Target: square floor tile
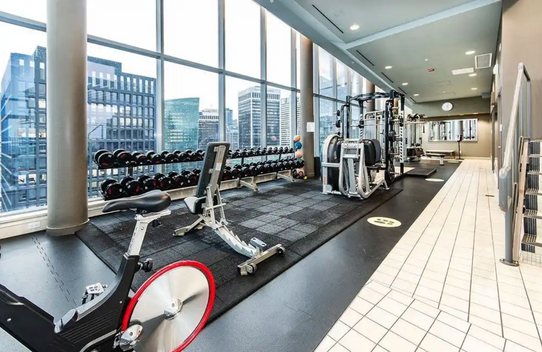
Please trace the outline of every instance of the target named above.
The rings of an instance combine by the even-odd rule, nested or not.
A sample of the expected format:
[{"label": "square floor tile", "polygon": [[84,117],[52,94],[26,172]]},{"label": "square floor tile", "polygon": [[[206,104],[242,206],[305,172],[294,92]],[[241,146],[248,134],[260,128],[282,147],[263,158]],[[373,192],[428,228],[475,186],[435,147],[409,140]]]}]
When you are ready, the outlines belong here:
[{"label": "square floor tile", "polygon": [[375,343],[374,343],[356,331],[351,329],[339,342],[344,347],[351,352],[362,352],[371,351],[375,347]]},{"label": "square floor tile", "polygon": [[398,335],[393,332],[388,332],[381,341],[379,345],[383,347],[390,352],[415,352],[417,346]]},{"label": "square floor tile", "polygon": [[314,352],[328,352],[333,346],[336,342],[328,336],[326,336],[321,342]]},{"label": "square floor tile", "polygon": [[472,336],[468,335],[467,336],[463,344],[462,349],[467,352],[500,352],[503,350],[501,349],[495,348],[495,347],[480,340]]},{"label": "square floor tile", "polygon": [[354,330],[355,330],[377,344],[387,332],[388,330],[370,319],[365,317],[354,326]]},{"label": "square floor tile", "polygon": [[402,315],[403,313],[407,308],[407,306],[392,299],[388,297],[384,297],[378,304],[378,307],[382,308],[388,312],[393,314],[398,317]]},{"label": "square floor tile", "polygon": [[384,296],[384,295],[380,293],[375,291],[368,287],[364,287],[357,296],[373,304],[377,304]]},{"label": "square floor tile", "polygon": [[427,334],[420,345],[421,348],[431,352],[435,351],[436,352],[458,352],[459,348],[431,334]]},{"label": "square floor tile", "polygon": [[354,310],[350,308],[347,308],[341,316],[339,320],[351,328],[359,322],[363,316]]},{"label": "square floor tile", "polygon": [[459,330],[466,333],[469,329],[470,325],[467,321],[460,319],[446,312],[441,312],[438,317],[437,320],[442,322]]},{"label": "square floor tile", "polygon": [[332,327],[328,333],[328,337],[329,336],[336,341],[339,341],[350,329],[347,325],[340,321],[337,321],[333,327]]},{"label": "square floor tile", "polygon": [[453,327],[443,323],[437,320],[434,323],[429,331],[429,332],[437,337],[458,347],[460,347],[465,337],[466,333],[458,330]]},{"label": "square floor tile", "polygon": [[374,307],[367,315],[367,317],[388,329],[390,329],[394,323],[395,323],[398,318],[392,314],[378,307]]},{"label": "square floor tile", "polygon": [[355,297],[353,301],[351,302],[350,307],[351,308],[357,312],[363,315],[367,314],[371,308],[372,309],[375,305],[359,297]]},{"label": "square floor tile", "polygon": [[401,318],[414,325],[417,326],[425,331],[429,330],[430,326],[433,324],[434,318],[424,314],[412,308],[408,308]]},{"label": "square floor tile", "polygon": [[499,336],[481,328],[474,325],[472,325],[468,333],[469,335],[474,337],[488,344],[501,350],[504,348],[505,343],[505,339]]},{"label": "square floor tile", "polygon": [[408,340],[416,345],[419,345],[426,333],[426,331],[410,323],[403,319],[399,319],[394,325],[391,330],[398,335]]}]

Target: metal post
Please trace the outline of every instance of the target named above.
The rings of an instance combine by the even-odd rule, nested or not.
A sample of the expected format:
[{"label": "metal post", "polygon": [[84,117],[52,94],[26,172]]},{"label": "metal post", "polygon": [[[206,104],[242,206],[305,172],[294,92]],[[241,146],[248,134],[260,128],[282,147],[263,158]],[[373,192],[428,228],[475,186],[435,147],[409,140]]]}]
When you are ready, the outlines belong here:
[{"label": "metal post", "polygon": [[58,236],[72,234],[84,227],[88,221],[87,184],[88,167],[86,157],[80,157],[87,154],[87,38],[86,23],[87,15],[86,0],[47,0],[47,7],[47,110],[47,201],[48,205],[47,234]]},{"label": "metal post", "polygon": [[267,30],[266,23],[267,21],[266,16],[266,12],[265,8],[261,7],[260,10],[260,55],[261,67],[260,77],[264,83],[260,86],[261,92],[260,112],[261,118],[261,124],[260,145],[253,145],[253,147],[264,146],[270,145],[267,141],[267,82],[266,84],[267,76],[267,36],[266,34]]},{"label": "metal post", "polygon": [[307,132],[307,125],[311,123],[314,127],[314,117],[313,110],[314,104],[313,93],[314,89],[313,84],[313,44],[311,40],[301,35],[300,75],[300,83],[301,87],[300,98],[301,115],[300,120],[300,130],[301,140],[303,144],[303,158],[305,162],[305,175],[308,177],[314,177],[315,173],[314,164],[314,145],[319,142],[315,140],[315,132]]},{"label": "metal post", "polygon": [[[218,0],[218,41],[219,45],[218,56],[218,67],[223,71],[219,75],[219,79],[218,83],[219,87],[219,100],[218,104],[219,124],[219,140],[226,141],[227,139],[227,129],[234,126],[227,126],[226,115],[225,90],[225,76],[223,72],[225,69],[225,4],[224,0]],[[239,140],[237,140],[238,145]],[[231,148],[233,148],[232,144]]]}]

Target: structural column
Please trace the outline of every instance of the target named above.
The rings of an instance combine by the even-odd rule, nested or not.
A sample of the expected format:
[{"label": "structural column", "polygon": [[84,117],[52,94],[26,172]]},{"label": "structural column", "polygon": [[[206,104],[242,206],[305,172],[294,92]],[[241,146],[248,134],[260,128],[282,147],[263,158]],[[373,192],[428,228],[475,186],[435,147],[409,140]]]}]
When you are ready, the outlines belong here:
[{"label": "structural column", "polygon": [[[314,145],[315,141],[314,124],[314,95],[313,78],[314,74],[313,67],[313,42],[309,39],[301,35],[300,46],[300,103],[300,125],[299,127],[301,139],[303,146],[303,158],[305,162],[305,173],[307,177],[315,177],[314,158]],[[308,125],[313,125],[310,132],[307,130]]]},{"label": "structural column", "polygon": [[[369,81],[367,79],[363,78],[363,82],[362,93],[365,94],[369,93],[374,94],[375,92],[375,85]],[[375,100],[370,100],[368,101],[367,101],[364,108],[364,112],[376,111],[375,110]]]},{"label": "structural column", "polygon": [[87,41],[86,0],[47,0],[47,55],[46,70],[47,94],[47,196],[48,212],[47,233],[53,235],[65,235],[72,234],[84,227],[88,221],[87,188],[87,118],[86,109]]}]

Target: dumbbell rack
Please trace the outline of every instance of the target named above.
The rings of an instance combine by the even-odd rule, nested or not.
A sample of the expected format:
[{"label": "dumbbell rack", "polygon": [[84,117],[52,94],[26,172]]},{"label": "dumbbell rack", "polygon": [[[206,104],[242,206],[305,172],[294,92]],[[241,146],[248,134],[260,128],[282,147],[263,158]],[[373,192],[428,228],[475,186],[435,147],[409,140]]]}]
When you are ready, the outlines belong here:
[{"label": "dumbbell rack", "polygon": [[[283,179],[287,180],[291,182],[295,182],[295,179],[292,174],[292,169],[286,170],[252,176],[242,177],[237,178],[238,184],[237,188],[246,187],[250,189],[255,192],[258,192],[259,190],[256,180],[265,176],[272,175],[274,176],[274,180],[279,179]],[[244,158],[251,158],[265,156],[267,161],[269,155],[278,155],[277,161],[280,161],[283,155],[293,154],[295,153],[279,153],[277,154],[271,154],[248,156],[243,156],[235,158],[229,158],[229,160],[237,159],[241,158],[241,164],[244,164]]]}]

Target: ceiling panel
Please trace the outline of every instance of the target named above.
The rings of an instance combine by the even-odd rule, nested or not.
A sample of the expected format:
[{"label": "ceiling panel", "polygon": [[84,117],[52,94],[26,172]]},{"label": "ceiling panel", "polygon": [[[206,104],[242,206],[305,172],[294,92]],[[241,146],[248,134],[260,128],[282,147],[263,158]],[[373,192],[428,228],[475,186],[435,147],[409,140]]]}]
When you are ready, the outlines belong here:
[{"label": "ceiling panel", "polygon": [[[485,92],[490,91],[492,76],[492,68],[475,70],[477,77],[469,77],[468,74],[453,76],[450,70],[474,67],[474,55],[469,56],[465,55],[466,51],[475,50],[477,54],[494,53],[497,41],[500,13],[500,3],[493,4],[406,31],[350,49],[349,51],[362,61],[366,62],[363,57],[367,58],[373,65],[367,64],[376,74],[383,73],[393,82],[387,81],[394,86],[402,88],[410,96],[416,93],[421,95],[413,98],[418,102],[439,100],[443,99],[442,94],[448,94],[448,90],[455,93],[455,98],[478,96]],[[394,67],[390,70],[384,69],[387,65]],[[435,72],[428,72],[428,68],[433,68]],[[405,81],[409,86],[401,86]],[[475,92],[472,88],[478,88]]]},{"label": "ceiling panel", "polygon": [[[294,0],[346,43],[413,21],[474,1],[472,0],[350,0]],[[350,30],[350,26],[355,23],[361,27],[355,31]],[[324,14],[329,20],[325,19]]]}]

